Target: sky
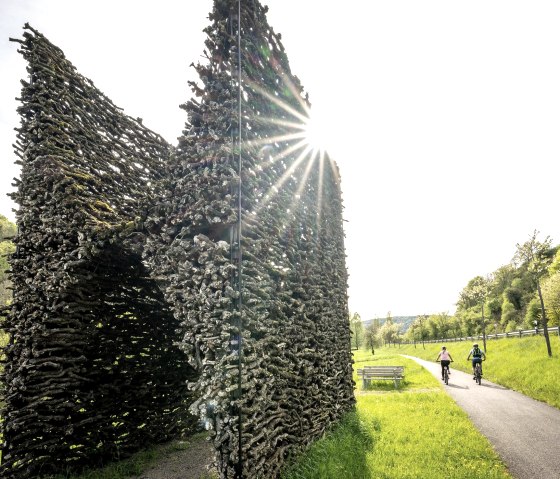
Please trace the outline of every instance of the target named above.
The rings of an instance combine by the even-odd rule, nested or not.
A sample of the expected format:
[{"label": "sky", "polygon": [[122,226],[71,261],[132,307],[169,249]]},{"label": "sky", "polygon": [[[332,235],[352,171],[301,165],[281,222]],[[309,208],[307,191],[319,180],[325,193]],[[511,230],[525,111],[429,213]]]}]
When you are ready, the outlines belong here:
[{"label": "sky", "polygon": [[[526,241],[535,229],[560,244],[558,196],[560,133],[560,1],[344,0],[260,0],[269,7],[268,22],[280,34],[293,71],[310,95],[313,114],[321,117],[328,126],[328,150],[339,165],[342,177],[350,310],[365,318],[454,312],[459,293],[474,276],[489,274],[512,259],[516,244]],[[13,204],[5,194],[13,190],[12,179],[20,174],[13,153],[20,79],[25,78],[25,63],[8,37],[21,37],[23,23],[28,22],[63,50],[72,64],[130,116],[143,118],[143,123],[175,144],[187,118],[179,106],[191,96],[187,82],[198,78],[190,64],[201,60],[211,0],[0,0],[0,213],[14,221]]]}]

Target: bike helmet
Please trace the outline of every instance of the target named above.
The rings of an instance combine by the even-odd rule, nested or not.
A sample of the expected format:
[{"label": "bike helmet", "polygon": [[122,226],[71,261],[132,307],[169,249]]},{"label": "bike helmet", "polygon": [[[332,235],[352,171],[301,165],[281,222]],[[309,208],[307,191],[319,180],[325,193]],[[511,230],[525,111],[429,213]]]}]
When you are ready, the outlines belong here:
[{"label": "bike helmet", "polygon": [[474,343],[473,346],[474,347],[478,347],[478,343]]}]

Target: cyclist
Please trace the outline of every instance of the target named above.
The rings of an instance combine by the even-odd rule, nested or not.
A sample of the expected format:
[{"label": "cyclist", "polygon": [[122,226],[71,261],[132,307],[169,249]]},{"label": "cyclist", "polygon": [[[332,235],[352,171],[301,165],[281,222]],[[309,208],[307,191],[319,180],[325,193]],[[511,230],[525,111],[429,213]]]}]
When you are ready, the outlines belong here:
[{"label": "cyclist", "polygon": [[477,363],[480,363],[481,367],[481,375],[482,373],[482,360],[486,358],[485,354],[479,347],[477,343],[474,343],[472,348],[468,355],[467,360],[468,360],[472,357],[473,379],[476,379],[475,372],[475,367]]},{"label": "cyclist", "polygon": [[447,368],[448,372],[448,374],[450,374],[449,369],[449,365],[452,360],[453,362],[453,360],[450,354],[447,350],[445,346],[443,346],[436,359],[436,362],[441,361],[441,369],[442,381],[444,378],[444,369]]}]

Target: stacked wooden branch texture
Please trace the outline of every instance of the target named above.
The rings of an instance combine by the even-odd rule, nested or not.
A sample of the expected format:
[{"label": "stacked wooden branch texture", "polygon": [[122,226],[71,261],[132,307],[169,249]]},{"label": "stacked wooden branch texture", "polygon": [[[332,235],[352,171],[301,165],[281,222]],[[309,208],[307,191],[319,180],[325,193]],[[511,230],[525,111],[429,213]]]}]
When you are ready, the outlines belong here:
[{"label": "stacked wooden branch texture", "polygon": [[194,374],[176,343],[178,323],[141,260],[143,237],[139,233],[142,213],[158,194],[155,185],[162,180],[171,147],[160,137],[126,116],[87,79],[79,75],[59,49],[28,25],[18,48],[28,62],[29,81],[23,83],[20,109],[21,120],[16,148],[23,169],[14,198],[20,206],[17,217],[19,232],[15,240],[18,249],[11,262],[14,291],[13,304],[5,327],[10,336],[2,380],[5,386],[2,432],[4,437],[1,477],[28,477],[100,464],[124,456],[148,444],[167,440],[189,428],[193,420],[186,410],[185,403],[191,402],[184,382]]},{"label": "stacked wooden branch texture", "polygon": [[215,1],[206,43],[207,61],[196,66],[202,84],[191,84],[195,98],[184,105],[189,120],[172,161],[169,189],[147,220],[151,234],[145,259],[160,278],[166,278],[165,295],[184,331],[183,349],[200,375],[190,386],[198,398],[190,408],[210,425],[221,477],[276,477],[288,458],[300,452],[354,405],[346,289],[347,285],[340,185],[337,166],[323,154],[306,152],[302,139],[303,120],[308,106],[298,79],[292,75],[280,38],[266,22],[266,10],[257,2],[241,2],[241,66],[238,62],[237,39],[237,1]]},{"label": "stacked wooden branch texture", "polygon": [[195,418],[209,429],[216,452],[216,465],[222,478],[277,477],[287,460],[297,455],[354,405],[340,180],[337,166],[325,154],[307,149],[302,132],[309,105],[299,80],[292,74],[280,38],[267,23],[266,10],[257,0],[242,1],[239,18],[237,0],[215,0],[206,32],[206,61],[196,65],[201,84],[192,83],[193,98],[182,106],[189,116],[177,149],[123,113],[88,80],[80,76],[57,48],[28,26],[19,47],[29,63],[30,81],[23,84],[20,128],[16,148],[23,167],[15,199],[19,203],[17,252],[12,261],[15,299],[6,324],[12,340],[6,349],[3,465],[4,476],[19,478],[104,463],[150,444],[175,437],[195,427]]}]

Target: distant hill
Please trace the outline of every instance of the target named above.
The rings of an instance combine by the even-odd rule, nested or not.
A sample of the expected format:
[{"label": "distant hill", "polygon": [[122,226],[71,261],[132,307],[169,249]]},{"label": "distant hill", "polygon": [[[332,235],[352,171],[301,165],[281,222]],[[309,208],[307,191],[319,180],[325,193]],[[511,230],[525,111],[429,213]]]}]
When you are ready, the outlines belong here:
[{"label": "distant hill", "polygon": [[[401,326],[401,333],[405,333],[413,322],[414,322],[417,316],[392,316],[393,323]],[[364,327],[367,327],[374,319],[363,320]],[[387,318],[379,318],[380,322],[380,325],[383,325]]]}]

